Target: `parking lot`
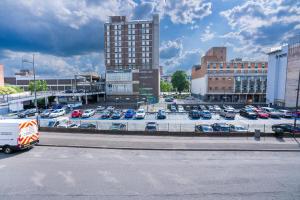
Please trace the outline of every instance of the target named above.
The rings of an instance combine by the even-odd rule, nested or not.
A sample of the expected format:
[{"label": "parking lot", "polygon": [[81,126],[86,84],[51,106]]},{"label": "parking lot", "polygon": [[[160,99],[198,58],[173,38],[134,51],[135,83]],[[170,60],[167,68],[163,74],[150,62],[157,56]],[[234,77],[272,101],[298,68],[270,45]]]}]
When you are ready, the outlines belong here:
[{"label": "parking lot", "polygon": [[[144,109],[146,113],[144,119],[136,119],[134,115],[132,118],[127,119],[123,116],[127,109],[121,110],[121,115],[119,119],[112,119],[111,116],[107,119],[103,119],[102,116],[107,109],[100,111],[96,111],[98,106],[92,107],[96,113],[89,117],[83,118],[82,117],[74,118],[71,117],[72,110],[69,110],[64,114],[58,117],[39,117],[41,127],[49,127],[50,122],[53,122],[61,120],[68,124],[73,124],[77,127],[83,124],[92,124],[94,128],[101,130],[112,130],[113,125],[117,123],[123,124],[123,131],[144,131],[147,123],[150,122],[155,122],[157,126],[156,131],[183,132],[195,132],[195,125],[206,124],[211,125],[215,123],[227,123],[235,126],[238,125],[242,126],[250,132],[257,130],[268,133],[272,132],[272,125],[282,123],[293,123],[294,118],[281,118],[277,119],[273,118],[263,119],[259,118],[255,120],[250,119],[240,116],[238,108],[235,110],[236,114],[234,119],[226,119],[220,116],[219,112],[211,111],[211,119],[205,119],[201,117],[200,119],[191,119],[189,115],[189,111],[185,110],[184,112],[171,112],[168,108],[168,104],[162,98],[158,103],[150,105],[143,105],[139,107]],[[157,111],[163,108],[166,112],[166,119],[157,119]],[[3,116],[1,118],[18,118],[17,113]],[[33,115],[27,118],[35,118]]]},{"label": "parking lot", "polygon": [[[272,132],[271,126],[274,124],[283,123],[293,123],[293,119],[287,119],[283,118],[279,119],[262,119],[252,120],[242,117],[238,113],[234,120],[225,119],[217,114],[213,114],[211,119],[199,119],[195,120],[189,118],[188,113],[166,113],[167,118],[163,120],[156,119],[156,113],[146,113],[145,119],[134,119],[136,118],[129,119],[125,119],[124,116],[119,119],[115,120],[109,119],[101,119],[101,112],[100,112],[89,118],[71,118],[69,113],[63,117],[67,117],[70,121],[70,123],[74,123],[78,125],[85,123],[90,123],[95,124],[96,128],[102,130],[110,130],[113,123],[122,123],[126,125],[126,130],[131,131],[141,131],[145,130],[145,126],[147,122],[156,122],[158,126],[158,131],[183,132],[191,132],[195,131],[195,125],[203,124],[226,123],[236,125],[242,125],[250,131],[255,131],[253,130],[258,129],[262,132]],[[40,125],[45,127],[48,126],[49,122],[56,119],[49,119],[45,118],[40,120]]]}]

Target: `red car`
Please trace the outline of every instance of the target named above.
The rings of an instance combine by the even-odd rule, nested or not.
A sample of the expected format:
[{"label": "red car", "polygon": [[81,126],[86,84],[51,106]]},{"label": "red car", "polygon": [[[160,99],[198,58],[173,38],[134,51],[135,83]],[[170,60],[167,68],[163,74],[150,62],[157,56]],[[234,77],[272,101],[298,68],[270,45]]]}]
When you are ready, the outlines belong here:
[{"label": "red car", "polygon": [[257,111],[258,117],[261,118],[268,119],[270,116],[268,113],[261,111]]},{"label": "red car", "polygon": [[75,110],[71,113],[71,117],[74,118],[78,118],[82,116],[83,112],[82,110]]}]

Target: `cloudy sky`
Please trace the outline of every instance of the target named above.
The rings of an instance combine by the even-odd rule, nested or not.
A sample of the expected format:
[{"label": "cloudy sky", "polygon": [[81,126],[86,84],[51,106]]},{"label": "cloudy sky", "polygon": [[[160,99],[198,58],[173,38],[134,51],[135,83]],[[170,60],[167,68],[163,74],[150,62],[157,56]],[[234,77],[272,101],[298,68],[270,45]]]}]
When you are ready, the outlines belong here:
[{"label": "cloudy sky", "polygon": [[[209,48],[213,46],[228,46],[228,59],[239,57],[249,60],[259,59],[267,60],[265,53],[270,47],[279,45],[287,41],[291,37],[300,33],[300,1],[294,0],[255,0],[251,1],[237,0],[41,0],[0,0],[0,63],[5,64],[5,74],[10,75],[22,68],[21,58],[30,59],[33,52],[36,56],[37,73],[41,75],[71,75],[80,71],[93,71],[104,72],[103,51],[103,25],[111,15],[125,15],[132,19],[149,19],[153,13],[158,13],[161,19],[160,30],[160,62],[166,72],[171,72],[178,69],[189,71],[192,65],[199,63],[201,55]],[[24,68],[31,66],[24,64]]]}]

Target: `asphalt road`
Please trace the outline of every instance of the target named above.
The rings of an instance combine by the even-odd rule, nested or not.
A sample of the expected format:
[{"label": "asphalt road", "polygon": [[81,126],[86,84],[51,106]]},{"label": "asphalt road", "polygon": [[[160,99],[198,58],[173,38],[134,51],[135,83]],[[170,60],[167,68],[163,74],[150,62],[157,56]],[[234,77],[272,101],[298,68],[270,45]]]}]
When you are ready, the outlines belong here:
[{"label": "asphalt road", "polygon": [[139,151],[102,150],[98,149],[63,148],[36,147],[32,150],[10,156],[0,153],[0,171],[1,177],[0,200],[40,200],[99,199],[103,200],[120,199],[136,200],[145,199],[159,199],[163,200],[174,199],[180,200],[185,199],[212,199],[231,200],[240,199],[253,200],[300,199],[300,157],[298,152],[193,152]]}]

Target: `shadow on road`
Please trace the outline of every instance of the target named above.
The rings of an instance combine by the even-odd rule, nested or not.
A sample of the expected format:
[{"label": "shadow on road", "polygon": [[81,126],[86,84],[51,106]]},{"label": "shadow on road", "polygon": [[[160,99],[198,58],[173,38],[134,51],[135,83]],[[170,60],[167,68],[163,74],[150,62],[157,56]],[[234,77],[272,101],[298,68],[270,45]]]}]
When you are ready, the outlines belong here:
[{"label": "shadow on road", "polygon": [[21,155],[22,154],[27,152],[28,150],[27,148],[26,150],[18,151],[14,152],[10,154],[6,154],[1,151],[0,152],[0,160],[9,158]]}]

